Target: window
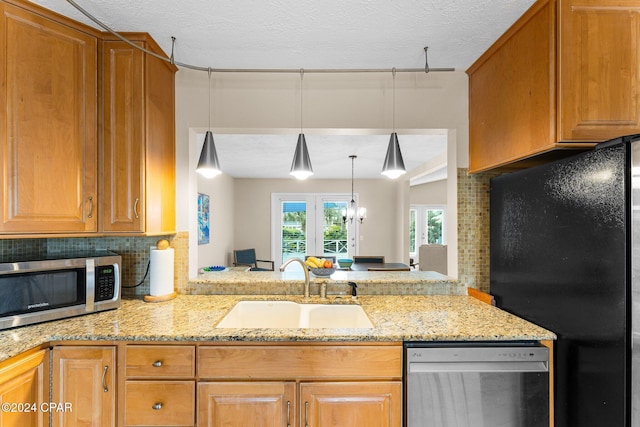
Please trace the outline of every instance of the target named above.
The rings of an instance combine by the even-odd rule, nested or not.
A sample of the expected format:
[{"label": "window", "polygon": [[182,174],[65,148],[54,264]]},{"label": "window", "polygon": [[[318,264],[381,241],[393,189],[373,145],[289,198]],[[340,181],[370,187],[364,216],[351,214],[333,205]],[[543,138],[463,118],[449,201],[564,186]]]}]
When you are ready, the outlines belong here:
[{"label": "window", "polygon": [[410,208],[410,233],[409,237],[410,249],[410,256],[416,258],[418,253],[419,246],[423,244],[446,244],[446,210],[444,206],[424,205],[412,205]]}]

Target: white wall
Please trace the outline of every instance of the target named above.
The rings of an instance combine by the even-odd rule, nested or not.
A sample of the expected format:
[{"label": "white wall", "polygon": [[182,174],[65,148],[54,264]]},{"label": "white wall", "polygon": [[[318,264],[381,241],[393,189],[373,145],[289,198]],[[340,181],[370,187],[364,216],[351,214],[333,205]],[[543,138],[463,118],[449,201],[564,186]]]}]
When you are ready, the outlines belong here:
[{"label": "white wall", "polygon": [[[259,257],[271,256],[271,216],[271,193],[340,193],[351,194],[351,180],[317,180],[299,181],[291,179],[235,179],[235,248],[246,248],[255,247]],[[367,217],[359,227],[360,237],[358,244],[358,254],[383,255],[391,262],[408,262],[408,251],[406,254],[396,246],[397,236],[397,224],[401,222],[403,209],[396,200],[396,195],[400,193],[406,183],[380,179],[382,180],[355,180],[354,184],[358,199],[359,205],[367,208]]]},{"label": "white wall", "polygon": [[447,180],[440,180],[410,187],[410,204],[422,204],[443,205],[447,205]]},{"label": "white wall", "polygon": [[227,175],[223,174],[214,179],[207,179],[198,175],[198,192],[209,195],[210,199],[210,243],[197,246],[198,268],[214,265],[230,265],[226,257],[234,248],[234,226],[236,219],[234,212],[234,179]]},{"label": "white wall", "polygon": [[[212,98],[211,124],[215,135],[216,129],[228,132],[254,131],[278,128],[294,136],[300,131],[300,99],[299,74],[239,73],[218,73],[211,76]],[[379,129],[384,133],[390,132],[392,123],[392,73],[324,74],[306,73],[304,80],[304,128],[359,129]],[[460,71],[443,73],[398,73],[396,79],[395,126],[400,135],[403,129],[447,129],[450,140],[458,149],[449,151],[449,176],[455,176],[456,167],[468,167],[468,81],[465,72]],[[199,184],[194,172],[200,147],[195,134],[205,132],[208,125],[208,76],[206,72],[182,69],[176,75],[177,225],[178,230],[188,230],[190,234],[190,278],[197,274],[198,250],[194,222],[196,211],[196,195]],[[395,195],[393,203],[404,199],[402,209],[408,209],[409,188],[406,182]],[[399,233],[408,228],[408,213],[403,211],[401,217],[393,226]],[[395,238],[387,243],[396,246],[395,251],[400,253],[407,244]],[[371,212],[375,211],[373,204],[390,202],[380,198],[370,202],[361,201]],[[455,179],[448,181],[448,194],[455,194]],[[216,253],[216,259],[207,260],[206,264],[227,262]],[[229,226],[229,224],[212,224],[212,228]],[[213,222],[225,219],[212,216]],[[455,228],[449,232],[455,236]]]}]

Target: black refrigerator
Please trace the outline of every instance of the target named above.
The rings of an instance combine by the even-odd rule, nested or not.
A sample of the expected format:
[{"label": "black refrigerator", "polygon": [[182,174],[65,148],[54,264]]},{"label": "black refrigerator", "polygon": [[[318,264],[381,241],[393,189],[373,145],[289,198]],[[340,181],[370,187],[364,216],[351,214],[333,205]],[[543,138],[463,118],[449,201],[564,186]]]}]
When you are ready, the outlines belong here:
[{"label": "black refrigerator", "polygon": [[598,144],[595,149],[554,162],[524,170],[501,175],[491,180],[490,195],[490,291],[494,296],[498,307],[555,332],[558,337],[554,357],[555,427],[640,427],[640,355],[638,351],[640,338],[640,135],[632,135]]}]

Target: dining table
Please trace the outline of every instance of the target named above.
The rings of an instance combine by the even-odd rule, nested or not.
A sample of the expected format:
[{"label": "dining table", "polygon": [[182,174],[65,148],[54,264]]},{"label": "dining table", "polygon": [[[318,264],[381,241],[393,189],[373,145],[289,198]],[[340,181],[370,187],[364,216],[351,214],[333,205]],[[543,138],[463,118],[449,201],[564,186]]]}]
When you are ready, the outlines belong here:
[{"label": "dining table", "polygon": [[410,271],[410,266],[403,263],[386,262],[382,263],[353,263],[350,268],[350,270],[355,271]]}]

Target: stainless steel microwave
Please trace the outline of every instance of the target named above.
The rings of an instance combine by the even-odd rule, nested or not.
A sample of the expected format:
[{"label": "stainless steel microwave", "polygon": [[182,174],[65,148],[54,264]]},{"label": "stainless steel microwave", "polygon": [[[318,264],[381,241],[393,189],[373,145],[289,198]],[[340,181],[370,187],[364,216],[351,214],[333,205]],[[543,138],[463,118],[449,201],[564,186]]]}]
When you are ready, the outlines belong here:
[{"label": "stainless steel microwave", "polygon": [[61,256],[26,257],[18,260],[0,259],[0,330],[42,322],[118,308],[120,304],[121,278],[121,256],[110,252],[101,252],[92,254],[76,254]]}]

